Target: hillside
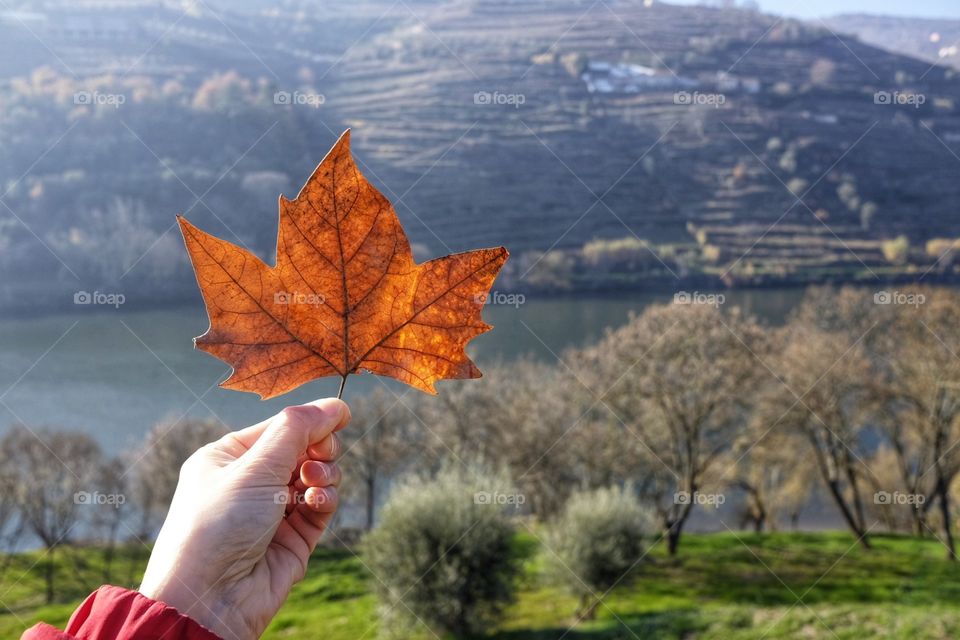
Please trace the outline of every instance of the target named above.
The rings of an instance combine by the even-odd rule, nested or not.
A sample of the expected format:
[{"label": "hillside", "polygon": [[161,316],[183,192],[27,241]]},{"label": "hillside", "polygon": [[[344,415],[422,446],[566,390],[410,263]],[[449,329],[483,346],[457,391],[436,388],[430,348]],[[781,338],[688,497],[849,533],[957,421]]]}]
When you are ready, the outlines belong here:
[{"label": "hillside", "polygon": [[[701,231],[728,256],[739,256],[756,242],[750,258],[775,259],[782,269],[825,266],[831,262],[882,264],[878,239],[905,234],[916,240],[957,233],[958,218],[952,202],[960,186],[949,177],[957,162],[943,140],[957,140],[956,87],[947,71],[831,34],[828,30],[755,13],[622,1],[592,6],[575,2],[516,2],[487,0],[454,5],[432,15],[425,24],[380,36],[376,42],[354,49],[338,71],[338,103],[359,132],[358,147],[368,149],[381,165],[406,168],[411,178],[431,170],[405,201],[440,239],[509,237],[516,248],[575,247],[594,237],[639,236],[657,243],[689,239],[688,230]],[[593,92],[580,76],[586,69],[629,62],[656,69],[650,85]],[[875,91],[923,94],[928,99],[918,108],[873,103]],[[677,105],[674,99],[678,90],[722,96],[723,104]],[[477,91],[523,96],[520,105],[473,104]],[[876,214],[866,223],[860,213],[865,202],[876,203]],[[471,185],[461,189],[463,172],[469,172]],[[805,197],[798,204],[787,186]]]},{"label": "hillside", "polygon": [[826,24],[841,32],[854,35],[866,43],[892,52],[917,58],[928,62],[960,68],[960,20],[948,19],[911,18],[862,14],[842,14],[825,19]]},{"label": "hillside", "polygon": [[[289,0],[261,13],[234,13],[202,4],[153,1],[96,2],[45,1],[15,4],[0,14],[0,182],[5,186],[0,209],[0,268],[7,277],[0,299],[3,308],[67,305],[76,289],[119,288],[133,304],[153,304],[194,294],[171,219],[177,211],[268,258],[272,251],[277,193],[293,194],[343,127],[354,127],[354,148],[365,170],[393,201],[421,255],[505,243],[515,254],[503,286],[539,289],[679,286],[678,279],[731,284],[914,277],[934,266],[937,254],[923,251],[928,239],[960,237],[957,170],[960,129],[954,71],[834,34],[826,28],[744,10],[677,6],[633,0],[455,0],[390,3],[378,0],[339,7]],[[951,259],[935,263],[938,278],[952,275]],[[107,103],[77,103],[83,93],[102,97]],[[53,272],[61,282],[53,292],[45,275]]]}]

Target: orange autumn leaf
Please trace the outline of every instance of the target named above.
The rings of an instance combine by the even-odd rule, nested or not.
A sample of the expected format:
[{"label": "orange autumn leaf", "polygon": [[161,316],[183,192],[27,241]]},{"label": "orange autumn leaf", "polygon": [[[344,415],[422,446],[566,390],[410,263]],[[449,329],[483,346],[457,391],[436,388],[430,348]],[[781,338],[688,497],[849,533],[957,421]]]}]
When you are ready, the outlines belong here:
[{"label": "orange autumn leaf", "polygon": [[424,391],[435,394],[434,382],[443,379],[480,377],[480,371],[464,352],[467,341],[492,328],[480,318],[485,297],[509,253],[502,247],[460,253],[416,264],[408,240],[391,203],[363,177],[350,154],[348,130],[322,161],[294,200],[280,199],[276,266],[269,266],[247,250],[202,231],[182,217],[177,217],[209,315],[210,329],[195,340],[196,346],[233,366],[233,372],[221,387],[258,393],[264,400],[282,394],[314,379],[332,375],[345,377],[364,371],[395,378]]}]

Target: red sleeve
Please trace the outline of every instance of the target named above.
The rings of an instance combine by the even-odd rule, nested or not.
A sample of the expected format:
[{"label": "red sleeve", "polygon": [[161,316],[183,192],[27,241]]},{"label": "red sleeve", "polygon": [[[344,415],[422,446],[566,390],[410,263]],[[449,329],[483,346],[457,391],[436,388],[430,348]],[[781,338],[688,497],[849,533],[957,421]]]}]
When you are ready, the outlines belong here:
[{"label": "red sleeve", "polygon": [[73,614],[64,633],[49,625],[41,623],[29,629],[22,635],[21,640],[150,640],[162,637],[166,640],[222,640],[221,638],[198,623],[175,609],[164,604],[150,599],[137,592],[113,586],[103,586],[87,598]]}]

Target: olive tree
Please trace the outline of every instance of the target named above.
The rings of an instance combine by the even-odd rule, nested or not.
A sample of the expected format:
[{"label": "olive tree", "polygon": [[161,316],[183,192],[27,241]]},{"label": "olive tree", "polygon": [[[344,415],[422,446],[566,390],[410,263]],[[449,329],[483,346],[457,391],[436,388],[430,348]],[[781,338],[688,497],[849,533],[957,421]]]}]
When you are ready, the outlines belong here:
[{"label": "olive tree", "polygon": [[579,597],[578,618],[585,619],[593,618],[602,597],[607,591],[629,578],[629,574],[640,564],[647,544],[654,536],[656,527],[654,511],[641,505],[630,487],[616,486],[573,493],[563,511],[548,530],[547,542],[553,577]]},{"label": "olive tree", "polygon": [[502,507],[491,500],[478,498],[509,490],[507,482],[480,472],[451,466],[444,469],[434,478],[410,477],[392,490],[378,525],[363,541],[364,559],[374,576],[373,583],[380,599],[384,631],[396,637],[410,637],[417,622],[423,622],[438,636],[449,634],[456,638],[472,637],[497,618],[500,611],[512,598],[519,565],[511,546],[514,530]]}]

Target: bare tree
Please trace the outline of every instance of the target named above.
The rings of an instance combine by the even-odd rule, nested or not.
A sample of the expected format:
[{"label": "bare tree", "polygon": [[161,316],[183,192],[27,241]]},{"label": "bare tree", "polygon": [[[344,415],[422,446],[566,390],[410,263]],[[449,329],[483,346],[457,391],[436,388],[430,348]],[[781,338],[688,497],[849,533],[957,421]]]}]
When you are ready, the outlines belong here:
[{"label": "bare tree", "polygon": [[5,573],[14,556],[13,552],[24,531],[24,520],[20,512],[17,490],[17,476],[13,467],[13,461],[8,459],[9,452],[6,447],[0,447],[0,549],[4,554],[4,559],[0,566],[0,578]]},{"label": "bare tree", "polygon": [[885,442],[865,460],[872,471],[867,479],[870,483],[874,494],[874,501],[868,501],[868,515],[884,523],[888,530],[914,534],[920,537],[928,535],[932,524],[927,514],[929,498],[933,491],[932,482],[923,483],[930,487],[918,493],[916,484],[905,484],[920,475],[911,471],[904,473],[903,462],[913,455],[913,449],[905,456],[903,450],[898,451],[889,442]]},{"label": "bare tree", "polygon": [[[957,332],[960,296],[946,289],[914,288],[875,294],[847,288],[830,297],[828,289],[811,296],[804,306],[806,321],[837,334],[846,333],[848,339],[858,339],[874,371],[868,378],[875,412],[873,419],[883,432],[889,444],[889,450],[877,451],[873,465],[882,480],[872,479],[877,495],[886,497],[895,486],[907,496],[902,505],[879,505],[878,513],[891,525],[890,508],[899,508],[911,517],[914,532],[920,535],[931,531],[931,510],[936,509],[949,557],[956,559],[949,486],[960,470],[960,452],[953,446],[960,438],[960,337]],[[899,477],[891,477],[889,468],[876,464],[880,457],[892,463]]]},{"label": "bare tree", "polygon": [[351,403],[352,420],[349,428],[341,432],[344,439],[344,453],[340,463],[344,468],[344,475],[347,479],[347,489],[352,486],[359,487],[364,506],[365,530],[371,530],[374,524],[376,507],[382,484],[410,464],[412,454],[419,451],[416,440],[419,436],[414,425],[416,419],[398,399],[380,388]]},{"label": "bare tree", "polygon": [[754,420],[749,428],[734,444],[731,450],[718,465],[722,470],[718,472],[720,485],[744,492],[744,502],[741,512],[741,526],[749,524],[758,533],[767,530],[775,530],[784,518],[795,524],[801,510],[810,498],[812,480],[816,478],[810,467],[797,463],[798,437],[792,433],[770,428],[766,423]]},{"label": "bare tree", "polygon": [[796,317],[780,334],[781,344],[773,358],[774,366],[781,383],[770,386],[764,397],[761,419],[773,428],[787,429],[803,436],[810,446],[816,466],[843,518],[862,546],[870,548],[864,505],[863,474],[870,472],[864,461],[860,438],[873,409],[871,402],[872,368],[861,343],[850,340],[847,334],[828,332]]},{"label": "bare tree", "polygon": [[661,512],[667,534],[669,553],[676,554],[683,529],[705,477],[720,455],[729,448],[746,421],[751,395],[743,391],[754,388],[769,375],[757,360],[765,352],[763,332],[758,324],[735,308],[727,314],[707,304],[675,305],[651,307],[618,330],[610,332],[597,346],[586,350],[579,368],[596,389],[604,389],[600,411],[643,443],[648,458],[646,466],[660,465],[668,474],[658,473]]},{"label": "bare tree", "polygon": [[960,309],[960,296],[949,290],[925,289],[899,293],[906,301],[913,300],[915,304],[897,305],[895,332],[887,352],[890,373],[886,380],[885,389],[890,400],[888,429],[893,449],[897,454],[905,487],[913,496],[925,495],[922,507],[916,512],[916,523],[926,528],[925,515],[936,504],[944,540],[950,560],[957,560],[952,524],[950,486],[960,470],[960,449],[956,445],[960,439]]},{"label": "bare tree", "polygon": [[102,453],[98,445],[88,435],[72,432],[42,431],[36,432],[23,427],[14,427],[0,443],[14,475],[19,508],[30,531],[39,538],[46,550],[44,561],[47,603],[55,600],[55,566],[56,550],[69,539],[83,517],[80,508],[91,501],[95,486],[95,479],[102,462]]},{"label": "bare tree", "polygon": [[130,485],[128,476],[124,474],[125,467],[124,461],[118,458],[112,458],[102,463],[94,480],[96,490],[108,498],[102,502],[89,505],[93,508],[91,515],[91,530],[96,542],[103,547],[104,559],[102,575],[102,582],[110,583],[112,579],[112,572],[121,525],[133,508],[131,501],[127,499]]},{"label": "bare tree", "polygon": [[640,446],[635,439],[626,437],[620,427],[596,421],[587,409],[596,401],[592,393],[564,363],[546,364],[522,359],[511,363],[485,366],[483,378],[470,384],[445,389],[439,398],[426,398],[419,404],[419,412],[430,433],[426,439],[432,458],[451,457],[465,463],[476,462],[505,466],[527,500],[526,507],[539,516],[547,517],[558,512],[575,489],[605,486],[628,479],[625,470],[635,470],[637,457],[631,454],[632,448]]},{"label": "bare tree", "polygon": [[181,466],[197,449],[224,436],[230,430],[218,421],[183,418],[177,421],[162,421],[151,428],[142,447],[131,453],[127,471],[132,475],[131,488],[134,500],[140,511],[140,522],[138,526],[137,536],[144,540],[152,538],[158,526],[162,523],[177,485]]}]

